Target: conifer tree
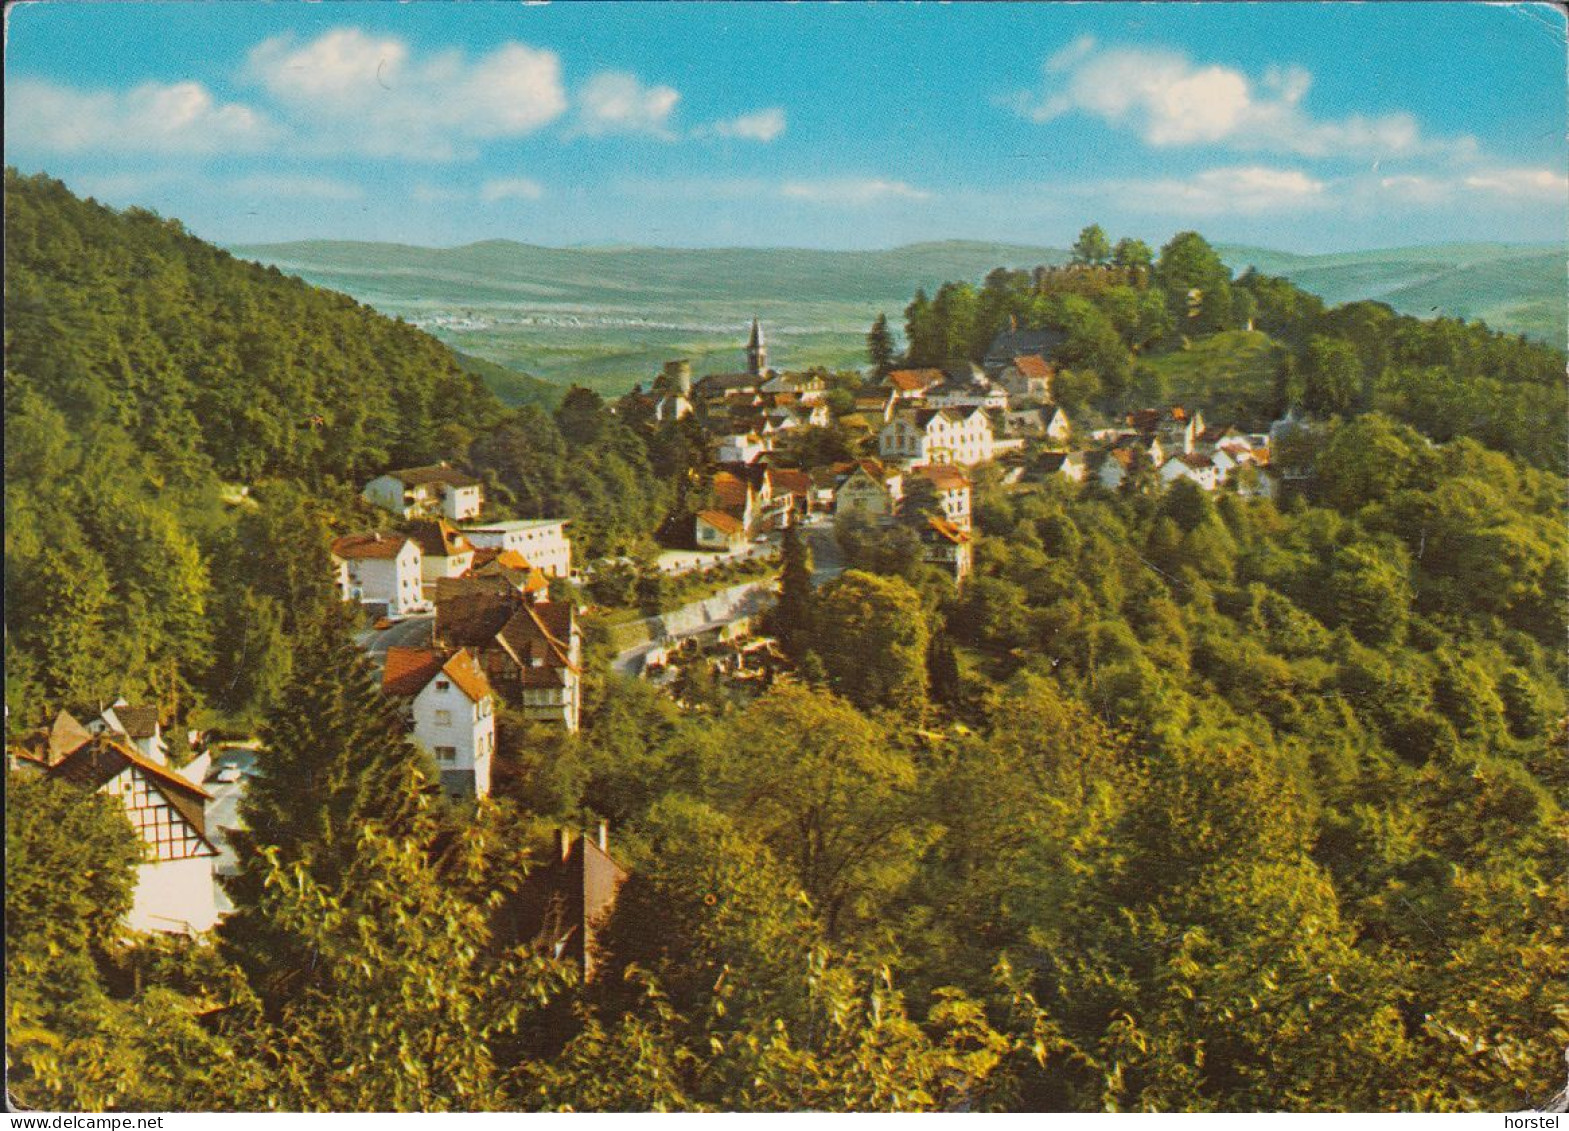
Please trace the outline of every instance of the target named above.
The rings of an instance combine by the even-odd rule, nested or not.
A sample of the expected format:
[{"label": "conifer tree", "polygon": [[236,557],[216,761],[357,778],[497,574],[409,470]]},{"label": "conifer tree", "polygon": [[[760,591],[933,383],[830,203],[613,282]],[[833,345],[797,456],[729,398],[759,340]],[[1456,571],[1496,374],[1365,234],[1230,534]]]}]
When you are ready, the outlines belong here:
[{"label": "conifer tree", "polygon": [[893,367],[894,355],[894,345],[886,314],[880,313],[867,336],[868,357],[873,367],[873,376],[881,381]]},{"label": "conifer tree", "polygon": [[959,701],[962,689],[960,674],[951,640],[945,631],[940,630],[933,633],[928,646],[926,661],[930,697],[935,702],[950,706],[954,705]]},{"label": "conifer tree", "polygon": [[802,538],[797,527],[793,525],[785,529],[781,545],[782,565],[780,579],[780,596],[773,613],[773,630],[786,653],[798,660],[810,636],[813,601],[811,581],[813,562],[811,551]]},{"label": "conifer tree", "polygon": [[246,831],[232,834],[240,870],[226,885],[237,910],[221,927],[223,940],[265,1000],[276,1001],[278,992],[311,965],[288,938],[259,913],[265,877],[279,867],[302,865],[315,882],[332,891],[341,884],[353,865],[363,830],[372,822],[394,837],[423,831],[418,793],[430,787],[435,771],[406,737],[397,710],[374,683],[368,662],[347,637],[341,616],[335,612],[308,630],[295,655],[294,673],[261,731],[260,775],[250,783],[240,810]]}]

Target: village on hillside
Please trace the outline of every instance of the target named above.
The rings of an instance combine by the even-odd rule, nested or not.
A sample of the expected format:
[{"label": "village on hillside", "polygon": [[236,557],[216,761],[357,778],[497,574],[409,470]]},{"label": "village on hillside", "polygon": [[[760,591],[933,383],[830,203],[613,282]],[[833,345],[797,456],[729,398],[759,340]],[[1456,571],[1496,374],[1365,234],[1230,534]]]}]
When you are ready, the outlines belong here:
[{"label": "village on hillside", "polygon": [[[1306,424],[1288,417],[1261,435],[1207,422],[1199,410],[1173,404],[1134,411],[1116,426],[1082,430],[1052,399],[1058,331],[1009,328],[996,336],[981,363],[951,368],[887,368],[850,376],[770,368],[764,327],[754,318],[745,347],[746,368],[694,379],[689,361],[673,360],[610,407],[631,426],[653,429],[677,420],[698,425],[712,457],[693,493],[703,504],[665,527],[660,572],[697,575],[739,561],[777,562],[784,537],[808,535],[824,560],[834,561],[841,538],[903,530],[919,542],[922,559],[962,587],[973,569],[973,474],[989,474],[1003,484],[1060,479],[1117,490],[1159,490],[1184,479],[1203,490],[1275,497],[1280,470],[1271,461],[1271,438]],[[582,711],[584,582],[609,561],[574,567],[567,519],[495,517],[482,479],[449,462],[388,470],[364,483],[360,498],[377,520],[336,538],[331,547],[332,582],[343,603],[362,610],[365,627],[358,637],[386,697],[400,705],[411,740],[434,759],[443,793],[456,800],[483,798],[492,790],[500,708],[507,705],[530,724],[576,733]],[[12,768],[66,779],[119,798],[147,845],[129,926],[183,934],[209,930],[230,907],[221,879],[234,871],[233,832],[247,780],[256,773],[255,739],[215,740],[198,732],[166,737],[156,706],[132,706],[121,699],[84,724],[66,712],[9,752]],[[735,587],[729,604],[712,599],[647,618],[646,641],[617,657],[616,669],[670,687],[681,664],[700,665],[709,677],[740,683],[789,679],[789,661],[760,630],[761,612],[779,586],[769,578]],[[558,858],[533,875],[530,902],[539,929],[589,967],[593,924],[608,912],[625,871],[608,853],[608,829],[595,836],[561,833]],[[578,928],[546,928],[552,897],[589,909]],[[190,744],[189,757],[170,759],[170,740]],[[817,582],[844,568],[835,563],[821,570]]]}]

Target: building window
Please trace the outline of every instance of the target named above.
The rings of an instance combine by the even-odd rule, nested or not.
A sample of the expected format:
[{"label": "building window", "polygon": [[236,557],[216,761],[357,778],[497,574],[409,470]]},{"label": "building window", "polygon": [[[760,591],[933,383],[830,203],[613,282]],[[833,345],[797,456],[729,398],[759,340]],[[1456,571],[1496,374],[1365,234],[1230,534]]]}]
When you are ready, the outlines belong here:
[{"label": "building window", "polygon": [[438,745],[433,749],[438,760],[444,762],[451,762],[456,760],[456,748],[452,746],[442,746]]},{"label": "building window", "polygon": [[444,691],[448,690],[450,686],[450,682],[446,680],[437,680],[435,686],[437,691]]},{"label": "building window", "polygon": [[452,723],[452,718],[450,710],[437,710],[435,713],[435,725],[439,727],[450,727]]}]

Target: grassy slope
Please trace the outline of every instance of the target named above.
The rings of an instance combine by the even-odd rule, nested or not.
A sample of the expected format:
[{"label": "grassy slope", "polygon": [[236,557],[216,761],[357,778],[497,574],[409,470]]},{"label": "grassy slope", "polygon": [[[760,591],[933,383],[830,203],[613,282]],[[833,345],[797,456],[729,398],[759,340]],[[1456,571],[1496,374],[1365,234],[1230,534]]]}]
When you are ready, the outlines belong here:
[{"label": "grassy slope", "polygon": [[1190,348],[1143,359],[1162,376],[1166,384],[1166,399],[1173,403],[1205,405],[1207,421],[1219,425],[1233,425],[1246,429],[1262,428],[1269,422],[1275,376],[1283,349],[1269,336],[1260,332],[1233,331],[1198,340]]},{"label": "grassy slope", "polygon": [[[864,365],[864,333],[879,311],[896,323],[917,286],[930,290],[946,279],[978,280],[996,266],[1027,267],[1066,260],[1059,249],[961,241],[921,244],[870,253],[771,249],[547,248],[497,240],[450,249],[319,241],[231,249],[415,322],[462,351],[558,384],[579,382],[612,394],[649,379],[671,357],[689,357],[699,374],[740,368],[745,327],[753,315],[762,316],[769,333],[770,361],[784,367]],[[1220,247],[1228,264],[1285,276],[1333,303],[1372,297],[1420,317],[1443,313],[1484,320],[1497,329],[1526,332],[1560,344],[1567,334],[1563,252],[1549,247],[1475,244],[1308,256],[1244,247]],[[435,323],[438,317],[464,320],[457,325]]]}]

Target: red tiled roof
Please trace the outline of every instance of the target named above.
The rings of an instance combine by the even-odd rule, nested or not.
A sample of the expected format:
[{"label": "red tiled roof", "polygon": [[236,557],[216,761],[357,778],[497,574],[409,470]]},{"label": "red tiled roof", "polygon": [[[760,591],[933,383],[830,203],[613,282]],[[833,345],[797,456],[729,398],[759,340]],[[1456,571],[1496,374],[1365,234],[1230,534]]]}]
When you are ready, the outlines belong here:
[{"label": "red tiled roof", "polygon": [[464,693],[470,700],[476,703],[493,694],[491,686],[484,672],[471,655],[466,650],[459,650],[452,655],[441,669]]},{"label": "red tiled roof", "polygon": [[891,370],[883,383],[904,392],[920,391],[935,385],[943,383],[946,379],[941,369],[933,368]]},{"label": "red tiled roof", "polygon": [[804,471],[793,469],[771,469],[769,473],[775,494],[785,493],[795,495],[808,494],[812,488],[812,477]]},{"label": "red tiled roof", "polygon": [[1055,373],[1055,368],[1038,355],[1023,355],[1015,358],[1013,362],[1014,367],[1021,376],[1033,379],[1050,379]]},{"label": "red tiled roof", "polygon": [[441,652],[434,649],[396,646],[387,648],[381,688],[386,694],[398,696],[413,696],[418,694],[442,668],[445,661]]},{"label": "red tiled roof", "polygon": [[749,486],[736,476],[728,472],[719,472],[713,476],[713,487],[720,507],[727,509],[744,509],[748,502]]},{"label": "red tiled roof", "polygon": [[394,560],[401,552],[405,544],[411,540],[403,535],[377,532],[341,536],[332,543],[331,551],[335,556],[347,560],[381,559]]},{"label": "red tiled roof", "polygon": [[916,469],[916,474],[928,480],[936,487],[943,490],[950,490],[971,487],[971,482],[956,466],[940,465],[926,465]]},{"label": "red tiled roof", "polygon": [[744,533],[744,524],[738,519],[725,512],[716,510],[706,510],[698,514],[698,518],[723,534],[732,535]]},{"label": "red tiled roof", "polygon": [[476,549],[470,567],[470,573],[493,563],[507,569],[526,571],[534,567],[518,551],[496,547],[481,547]]},{"label": "red tiled roof", "polygon": [[459,649],[448,656],[434,649],[395,646],[387,650],[382,686],[386,694],[407,697],[417,695],[439,674],[446,674],[472,701],[477,702],[492,694],[491,686],[483,671],[465,649]]}]

